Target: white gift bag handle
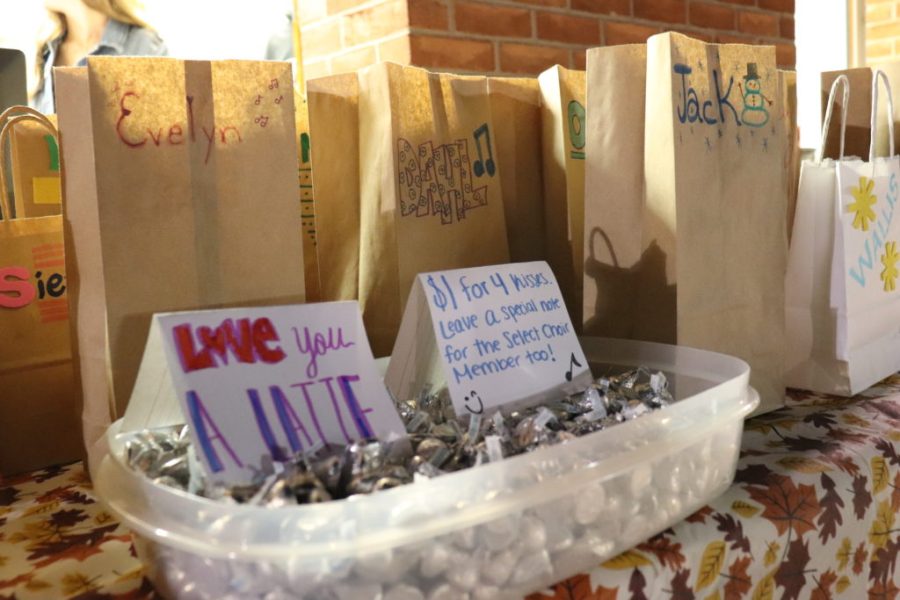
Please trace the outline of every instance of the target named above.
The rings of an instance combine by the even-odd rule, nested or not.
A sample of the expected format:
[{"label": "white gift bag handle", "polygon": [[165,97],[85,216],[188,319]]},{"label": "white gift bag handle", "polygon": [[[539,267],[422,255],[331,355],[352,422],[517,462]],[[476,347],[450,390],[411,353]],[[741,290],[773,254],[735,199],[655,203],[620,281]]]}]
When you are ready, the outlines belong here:
[{"label": "white gift bag handle", "polygon": [[840,141],[840,146],[839,159],[844,158],[846,125],[848,109],[850,89],[849,80],[847,76],[842,74],[837,77],[832,84],[829,94],[825,116],[823,123],[820,145],[815,156],[815,162],[820,164],[823,159],[828,132],[830,128],[837,89],[839,85],[843,85],[841,112]]},{"label": "white gift bag handle", "polygon": [[872,104],[870,130],[871,134],[869,156],[869,162],[873,164],[876,157],[877,121],[878,95],[878,81],[882,79],[887,96],[887,119],[889,135],[889,156],[895,156],[893,113],[893,105],[891,88],[890,83],[885,73],[881,70],[875,70],[873,74],[872,83]]}]

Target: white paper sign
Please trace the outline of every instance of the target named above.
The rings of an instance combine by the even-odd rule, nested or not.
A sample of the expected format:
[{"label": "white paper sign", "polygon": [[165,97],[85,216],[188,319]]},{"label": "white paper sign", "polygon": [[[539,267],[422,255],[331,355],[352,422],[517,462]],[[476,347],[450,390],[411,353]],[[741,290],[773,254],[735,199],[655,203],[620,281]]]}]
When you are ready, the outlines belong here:
[{"label": "white paper sign", "polygon": [[[214,482],[248,483],[264,460],[285,461],[294,453],[313,450],[328,442],[345,444],[361,438],[385,438],[391,433],[405,435],[405,430],[377,371],[356,301],[291,306],[229,309],[155,315],[135,390],[126,417],[126,427],[160,425],[153,420],[171,421],[172,401],[179,403],[201,460]],[[166,379],[170,379],[175,392],[156,393]]]},{"label": "white paper sign", "polygon": [[385,380],[388,387],[398,399],[414,397],[426,385],[441,381],[448,385],[457,414],[488,412],[502,406],[526,404],[585,389],[590,384],[591,376],[587,361],[575,334],[554,275],[545,261],[420,274],[414,282]]}]

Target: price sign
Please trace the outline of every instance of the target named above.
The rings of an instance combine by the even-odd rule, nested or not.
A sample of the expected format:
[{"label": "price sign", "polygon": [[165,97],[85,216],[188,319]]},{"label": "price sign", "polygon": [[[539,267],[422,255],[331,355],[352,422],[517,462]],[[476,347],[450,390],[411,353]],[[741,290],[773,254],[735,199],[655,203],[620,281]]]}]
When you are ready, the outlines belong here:
[{"label": "price sign", "polygon": [[546,262],[525,263],[420,274],[414,283],[385,381],[395,396],[402,399],[415,396],[424,385],[439,380],[449,386],[456,413],[482,413],[510,403],[522,404],[585,389],[592,379],[586,358],[575,335],[555,277]]}]

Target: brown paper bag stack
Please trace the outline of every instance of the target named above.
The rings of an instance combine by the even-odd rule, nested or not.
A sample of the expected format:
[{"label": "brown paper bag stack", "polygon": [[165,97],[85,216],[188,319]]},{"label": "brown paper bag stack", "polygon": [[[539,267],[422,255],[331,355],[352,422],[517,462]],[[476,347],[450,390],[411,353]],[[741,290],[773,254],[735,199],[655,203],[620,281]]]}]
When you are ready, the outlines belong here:
[{"label": "brown paper bag stack", "polygon": [[[16,219],[7,200],[4,150],[10,133],[19,130],[20,135],[38,139],[45,145],[44,135],[51,136],[52,146],[56,146],[56,133],[52,123],[41,115],[22,107],[14,108],[0,116],[0,194],[0,314],[0,475],[8,475],[75,460],[82,454],[78,397],[74,381],[69,332],[69,317],[66,297],[67,287],[61,216],[27,216],[32,203],[26,201],[19,205]],[[11,168],[13,176],[25,180],[47,163],[34,164],[30,159],[40,154],[23,150],[30,147],[26,137],[20,137],[19,154],[13,152]],[[24,197],[16,194],[17,202]]]},{"label": "brown paper bag stack", "polygon": [[786,219],[787,192],[785,163],[787,136],[782,97],[779,93],[774,46],[712,45],[677,34],[669,33],[653,36],[648,42],[644,165],[646,204],[641,230],[647,244],[656,243],[665,265],[665,283],[676,287],[675,303],[658,302],[647,308],[671,320],[676,332],[676,343],[716,351],[744,358],[751,366],[751,383],[761,395],[760,412],[782,405],[784,398],[784,280],[787,252]]},{"label": "brown paper bag stack", "polygon": [[[644,113],[646,58],[646,45],[636,44],[590,49],[587,54],[587,105],[591,108],[586,121],[587,144],[591,154],[585,162],[585,188],[583,330],[586,335],[632,338],[648,336],[638,300],[638,278],[645,264],[654,259],[654,248],[645,247],[638,231],[643,211],[644,139]],[[664,288],[655,290],[655,294],[666,294]]]},{"label": "brown paper bag stack", "polygon": [[[823,72],[821,76],[821,102],[823,116],[826,109],[830,89],[835,79],[840,75],[846,75],[850,82],[850,90],[845,137],[844,157],[868,158],[871,130],[872,82],[873,72],[869,66],[844,70]],[[878,113],[877,122],[876,155],[881,156],[887,155],[889,150],[887,120],[886,114]],[[834,126],[827,134],[824,157],[834,159],[839,158],[840,142],[840,128]],[[894,90],[900,89],[900,63],[890,63],[877,67],[886,74]],[[900,103],[896,103],[893,114],[895,137],[895,146],[900,146]],[[842,98],[837,98],[834,109],[836,114],[843,114]]]},{"label": "brown paper bag stack", "polygon": [[170,59],[91,57],[86,68],[56,69],[55,76],[63,165],[72,176],[65,180],[64,212],[70,303],[76,336],[75,354],[85,401],[83,419],[89,459],[97,459],[93,444],[102,436],[111,419],[121,415],[129,399],[146,340],[152,313],[235,305],[297,303],[304,299],[302,252],[293,97],[290,67],[287,63],[239,61],[186,61]]},{"label": "brown paper bag stack", "polygon": [[555,274],[574,325],[580,331],[582,319],[584,212],[584,167],[586,140],[585,89],[585,72],[570,70],[556,65],[539,76],[542,101],[542,145],[546,258]]},{"label": "brown paper bag stack", "polygon": [[322,300],[317,248],[317,217],[315,213],[314,188],[313,182],[310,137],[310,126],[308,104],[303,94],[296,91],[294,95],[296,108],[295,123],[298,140],[297,146],[299,167],[298,174],[300,192],[301,234],[304,262],[304,278],[306,301],[313,302]]},{"label": "brown paper bag stack", "polygon": [[[708,44],[677,34],[652,36],[647,45],[600,48],[588,52],[588,152],[585,233],[585,330],[591,333],[692,346],[742,357],[751,365],[751,383],[762,396],[761,412],[783,405],[784,285],[787,250],[788,174],[788,113],[784,84],[776,70],[774,47]],[[645,106],[643,116],[634,107]]]},{"label": "brown paper bag stack", "polygon": [[348,73],[308,81],[308,102],[310,126],[311,158],[314,166],[313,189],[316,217],[316,245],[321,297],[323,301],[354,300],[358,298],[360,249],[359,127],[358,112],[359,87],[357,73]]},{"label": "brown paper bag stack", "polygon": [[488,88],[492,114],[496,116],[494,120],[495,143],[497,150],[497,162],[502,166],[500,173],[510,258],[511,262],[524,262],[545,259],[541,140],[542,128],[541,95],[538,81],[533,78],[488,78]]},{"label": "brown paper bag stack", "polygon": [[359,73],[359,121],[361,217],[359,299],[375,356],[385,356],[391,351],[413,279],[418,273],[445,269],[488,265],[509,262],[500,169],[486,79],[434,73],[388,63],[373,66]]}]

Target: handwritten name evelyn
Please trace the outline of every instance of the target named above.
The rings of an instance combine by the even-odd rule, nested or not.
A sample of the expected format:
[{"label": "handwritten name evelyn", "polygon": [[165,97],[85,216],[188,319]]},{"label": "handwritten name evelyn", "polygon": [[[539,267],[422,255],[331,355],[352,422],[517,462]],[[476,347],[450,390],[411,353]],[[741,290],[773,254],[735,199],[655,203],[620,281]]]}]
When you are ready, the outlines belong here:
[{"label": "handwritten name evelyn", "polygon": [[143,148],[149,144],[156,147],[169,146],[179,146],[188,143],[198,143],[198,135],[202,135],[199,143],[206,143],[206,150],[204,164],[208,162],[213,146],[239,143],[243,141],[241,133],[237,126],[212,123],[197,123],[194,114],[194,96],[186,96],[186,121],[182,122],[147,123],[144,111],[148,109],[138,93],[133,91],[126,91],[119,96],[116,130],[117,136],[124,145],[132,149]]},{"label": "handwritten name evelyn", "polygon": [[[213,472],[223,471],[226,459],[241,469],[245,466],[232,444],[207,407],[212,403],[234,405],[237,410],[242,402],[251,409],[257,431],[275,461],[286,461],[293,454],[313,449],[334,440],[325,434],[326,425],[336,421],[345,442],[375,436],[367,415],[373,409],[361,407],[354,385],[361,380],[358,373],[320,374],[319,359],[329,354],[353,347],[355,342],[347,340],[341,327],[331,327],[317,332],[307,327],[291,327],[293,345],[287,346],[269,318],[224,319],[217,327],[195,326],[187,323],[174,326],[172,333],[179,362],[185,373],[245,365],[275,365],[299,354],[304,367],[298,381],[222,391],[214,397],[203,397],[194,389],[185,393],[188,416],[208,465]],[[280,441],[287,440],[287,448]]]}]

